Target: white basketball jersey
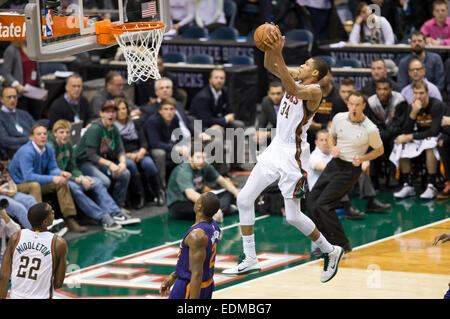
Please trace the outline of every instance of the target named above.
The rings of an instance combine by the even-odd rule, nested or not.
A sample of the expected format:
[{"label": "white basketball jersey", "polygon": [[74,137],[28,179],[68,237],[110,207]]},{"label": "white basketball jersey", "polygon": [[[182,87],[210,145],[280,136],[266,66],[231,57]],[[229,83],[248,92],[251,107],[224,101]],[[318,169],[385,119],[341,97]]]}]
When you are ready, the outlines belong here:
[{"label": "white basketball jersey", "polygon": [[[283,97],[277,116],[276,135],[277,139],[282,142],[288,144],[295,144],[299,147],[302,142],[306,143],[306,133],[311,123],[314,113],[308,110],[305,102],[297,97],[289,95],[286,92]],[[308,84],[304,86],[316,86],[320,88],[320,84]],[[301,83],[299,80],[297,84]]]},{"label": "white basketball jersey", "polygon": [[49,232],[37,232],[27,229],[22,229],[19,234],[18,239],[14,247],[12,255],[11,290],[10,294],[12,299],[42,299],[51,298],[53,294],[53,271],[56,256],[55,251],[56,235]]}]

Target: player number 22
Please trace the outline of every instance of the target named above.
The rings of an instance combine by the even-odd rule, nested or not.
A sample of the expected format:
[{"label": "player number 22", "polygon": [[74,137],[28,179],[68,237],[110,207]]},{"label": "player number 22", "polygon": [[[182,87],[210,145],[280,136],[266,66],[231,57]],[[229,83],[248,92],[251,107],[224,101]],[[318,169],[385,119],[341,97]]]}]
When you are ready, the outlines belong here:
[{"label": "player number 22", "polygon": [[286,119],[288,119],[288,114],[290,106],[291,105],[289,105],[285,102],[284,101],[283,106],[280,113],[281,115],[285,115]]},{"label": "player number 22", "polygon": [[27,270],[28,272],[28,278],[33,280],[37,280],[37,274],[33,271],[38,271],[40,268],[41,263],[41,259],[37,258],[33,258],[31,262],[31,266],[28,271],[29,262],[30,260],[28,256],[23,256],[19,259],[21,263],[18,270],[17,277],[26,278],[27,278]]}]

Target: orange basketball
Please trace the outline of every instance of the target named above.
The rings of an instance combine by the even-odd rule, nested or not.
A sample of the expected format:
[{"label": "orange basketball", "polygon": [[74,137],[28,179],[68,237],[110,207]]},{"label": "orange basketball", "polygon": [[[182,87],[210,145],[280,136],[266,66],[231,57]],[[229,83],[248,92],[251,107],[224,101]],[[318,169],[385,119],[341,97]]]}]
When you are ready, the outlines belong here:
[{"label": "orange basketball", "polygon": [[268,35],[274,26],[274,25],[267,23],[261,25],[255,30],[254,35],[254,40],[256,47],[262,51],[266,51],[268,48],[264,43]]}]

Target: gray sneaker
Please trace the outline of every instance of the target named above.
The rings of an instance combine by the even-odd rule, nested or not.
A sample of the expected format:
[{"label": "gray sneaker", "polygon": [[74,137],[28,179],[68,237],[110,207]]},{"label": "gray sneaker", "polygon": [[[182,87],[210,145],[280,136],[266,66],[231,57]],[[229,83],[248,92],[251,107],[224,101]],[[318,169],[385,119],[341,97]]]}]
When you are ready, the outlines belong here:
[{"label": "gray sneaker", "polygon": [[104,230],[109,231],[113,231],[117,230],[121,228],[121,227],[122,226],[115,222],[115,220],[108,214],[106,214],[102,217],[101,222],[102,226]]},{"label": "gray sneaker", "polygon": [[121,212],[113,216],[114,221],[118,224],[121,225],[125,225],[136,224],[141,222],[141,219],[136,217],[131,217],[130,215],[123,212]]}]

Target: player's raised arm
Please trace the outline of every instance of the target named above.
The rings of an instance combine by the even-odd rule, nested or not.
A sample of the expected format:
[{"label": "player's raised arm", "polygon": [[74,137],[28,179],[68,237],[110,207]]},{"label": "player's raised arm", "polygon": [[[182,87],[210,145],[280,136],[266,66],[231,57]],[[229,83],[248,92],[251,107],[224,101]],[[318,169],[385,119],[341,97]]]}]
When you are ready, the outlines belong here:
[{"label": "player's raised arm", "polygon": [[189,295],[191,299],[198,299],[200,296],[201,286],[203,275],[203,267],[206,256],[206,249],[208,245],[208,237],[202,229],[195,229],[187,236],[185,240],[185,244],[189,247],[189,267],[191,271],[190,291]]},{"label": "player's raised arm", "polygon": [[322,93],[319,87],[315,86],[309,86],[298,84],[293,79],[297,78],[300,72],[286,66],[282,53],[285,38],[281,33],[277,25],[271,31],[264,43],[269,48],[265,53],[265,68],[280,78],[286,90],[287,94],[299,97],[300,99],[307,100],[318,101],[319,103],[322,97]]},{"label": "player's raised arm", "polygon": [[3,258],[1,266],[0,279],[0,299],[4,299],[7,297],[8,289],[8,285],[12,269],[12,259],[13,247],[17,240],[19,233],[20,232],[16,232],[9,238],[7,246],[4,252]]}]

